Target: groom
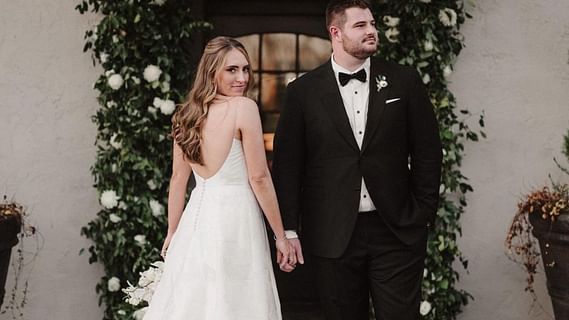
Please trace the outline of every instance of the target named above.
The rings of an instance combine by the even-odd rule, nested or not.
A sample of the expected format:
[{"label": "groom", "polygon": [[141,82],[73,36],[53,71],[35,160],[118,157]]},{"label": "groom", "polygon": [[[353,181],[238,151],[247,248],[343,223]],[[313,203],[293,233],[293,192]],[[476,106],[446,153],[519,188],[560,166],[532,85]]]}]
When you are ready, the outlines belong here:
[{"label": "groom", "polygon": [[[368,3],[362,0],[331,1],[326,10],[326,20],[333,51],[331,59],[325,64],[297,79],[288,86],[286,102],[275,135],[273,165],[274,179],[285,227],[293,238],[297,230],[301,238],[292,240],[299,261],[303,263],[302,248],[310,254],[314,264],[323,310],[327,320],[368,320],[368,302],[371,295],[377,319],[394,320],[419,319],[419,307],[428,229],[436,216],[442,157],[437,122],[430,101],[420,77],[414,68],[402,66],[371,57],[377,51],[378,37],[374,19]],[[288,266],[283,271],[291,271],[295,266]]]}]

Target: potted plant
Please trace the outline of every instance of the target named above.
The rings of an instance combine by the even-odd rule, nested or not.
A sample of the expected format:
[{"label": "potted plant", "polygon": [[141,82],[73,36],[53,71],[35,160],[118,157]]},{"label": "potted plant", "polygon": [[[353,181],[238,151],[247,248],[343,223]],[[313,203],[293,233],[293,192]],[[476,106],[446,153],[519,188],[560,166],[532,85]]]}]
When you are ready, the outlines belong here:
[{"label": "potted plant", "polygon": [[18,235],[21,230],[23,212],[23,207],[18,205],[15,203],[10,203],[6,201],[6,197],[4,195],[4,201],[0,205],[0,307],[2,306],[5,293],[5,286],[11,254],[12,248],[14,246],[18,243]]},{"label": "potted plant", "polygon": [[[518,204],[518,208],[509,230],[506,242],[509,258],[522,265],[528,274],[526,290],[536,299],[533,284],[540,258],[543,262],[547,281],[548,292],[551,298],[555,319],[569,319],[569,185],[565,183],[557,183],[550,179],[552,186],[544,186],[524,196]],[[569,133],[565,138],[564,153],[569,160]],[[555,161],[562,171],[569,174],[569,172]]]}]

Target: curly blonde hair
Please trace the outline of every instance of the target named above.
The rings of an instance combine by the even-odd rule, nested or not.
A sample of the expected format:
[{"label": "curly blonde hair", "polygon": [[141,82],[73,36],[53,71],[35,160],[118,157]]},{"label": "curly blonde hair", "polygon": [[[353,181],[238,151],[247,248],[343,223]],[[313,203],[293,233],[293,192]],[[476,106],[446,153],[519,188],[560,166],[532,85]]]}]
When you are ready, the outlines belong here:
[{"label": "curly blonde hair", "polygon": [[[183,152],[184,158],[192,162],[203,165],[203,158],[201,153],[202,129],[208,114],[209,107],[213,101],[217,93],[217,78],[225,63],[228,52],[235,49],[242,53],[250,65],[250,58],[244,46],[238,40],[228,37],[216,37],[208,42],[206,46],[199,62],[194,82],[185,102],[181,104],[177,111],[172,118],[173,129],[172,134],[175,143],[179,145]],[[244,94],[246,95],[253,85],[253,74],[250,67],[248,70],[249,78]]]}]

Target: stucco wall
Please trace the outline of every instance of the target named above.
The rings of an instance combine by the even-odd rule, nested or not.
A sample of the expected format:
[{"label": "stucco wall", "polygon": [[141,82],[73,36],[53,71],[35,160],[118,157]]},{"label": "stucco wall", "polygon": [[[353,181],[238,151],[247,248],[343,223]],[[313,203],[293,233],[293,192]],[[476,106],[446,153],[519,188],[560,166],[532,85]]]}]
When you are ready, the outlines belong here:
[{"label": "stucco wall", "polygon": [[[460,320],[497,319],[503,320],[524,319],[549,319],[539,307],[531,308],[531,298],[523,290],[525,286],[525,273],[516,265],[505,257],[503,243],[518,200],[531,189],[546,183],[548,174],[568,181],[555,166],[552,158],[564,159],[561,153],[562,138],[569,128],[569,1],[563,0],[548,1],[526,0],[483,0],[468,10],[475,16],[466,23],[463,32],[466,38],[467,46],[459,57],[451,87],[460,105],[476,113],[485,112],[488,138],[478,143],[468,143],[464,170],[476,191],[469,196],[469,206],[462,220],[463,234],[460,244],[470,263],[469,274],[462,274],[460,287],[472,293],[476,299],[466,309]],[[550,313],[552,308],[544,286],[542,267],[535,283],[539,300]]]},{"label": "stucco wall", "polygon": [[[27,206],[33,223],[38,227],[43,248],[33,265],[33,270],[26,268],[25,275],[30,275],[28,301],[25,307],[24,319],[37,320],[50,319],[69,320],[74,319],[101,320],[102,314],[94,288],[103,270],[98,265],[89,265],[87,255],[79,256],[78,251],[90,243],[80,236],[80,228],[92,218],[99,206],[89,169],[95,158],[94,144],[96,129],[89,119],[96,109],[96,92],[91,88],[99,72],[93,67],[89,55],[82,53],[84,31],[94,19],[81,15],[73,9],[77,1],[40,1],[26,0],[18,1],[0,0],[0,193],[6,194]],[[31,251],[35,244],[28,240],[27,250]],[[6,313],[0,319],[12,319]]]},{"label": "stucco wall", "polygon": [[[39,227],[44,245],[31,273],[28,304],[25,308],[25,319],[102,319],[94,287],[102,272],[101,267],[87,264],[87,256],[78,256],[79,249],[88,245],[88,241],[79,235],[79,229],[91,219],[99,207],[89,168],[95,157],[94,139],[96,131],[90,119],[97,106],[92,85],[101,70],[92,66],[89,54],[82,53],[83,33],[97,18],[90,16],[82,16],[73,10],[76,1],[0,0],[0,191],[28,206],[34,223]],[[569,2],[565,0],[481,0],[468,10],[475,16],[464,25],[467,47],[459,57],[450,85],[460,105],[476,113],[485,111],[488,138],[479,143],[468,143],[464,169],[475,189],[463,220],[464,237],[459,242],[470,263],[469,274],[462,273],[460,286],[473,294],[476,300],[467,307],[459,319],[547,319],[539,308],[530,309],[531,299],[524,291],[525,274],[504,256],[503,243],[507,228],[520,195],[545,182],[549,173],[561,177],[552,160],[554,156],[560,158],[561,138],[569,127],[569,20]],[[538,294],[547,311],[551,310],[541,274],[536,280]]]}]

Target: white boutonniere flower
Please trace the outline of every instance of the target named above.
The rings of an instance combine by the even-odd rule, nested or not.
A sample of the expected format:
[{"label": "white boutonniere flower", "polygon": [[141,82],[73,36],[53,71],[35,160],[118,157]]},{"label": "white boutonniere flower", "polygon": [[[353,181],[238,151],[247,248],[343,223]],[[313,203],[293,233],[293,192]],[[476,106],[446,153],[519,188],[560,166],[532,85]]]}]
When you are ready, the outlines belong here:
[{"label": "white boutonniere flower", "polygon": [[383,75],[379,75],[374,79],[376,80],[377,92],[380,92],[381,89],[387,87],[388,85],[387,78]]}]

